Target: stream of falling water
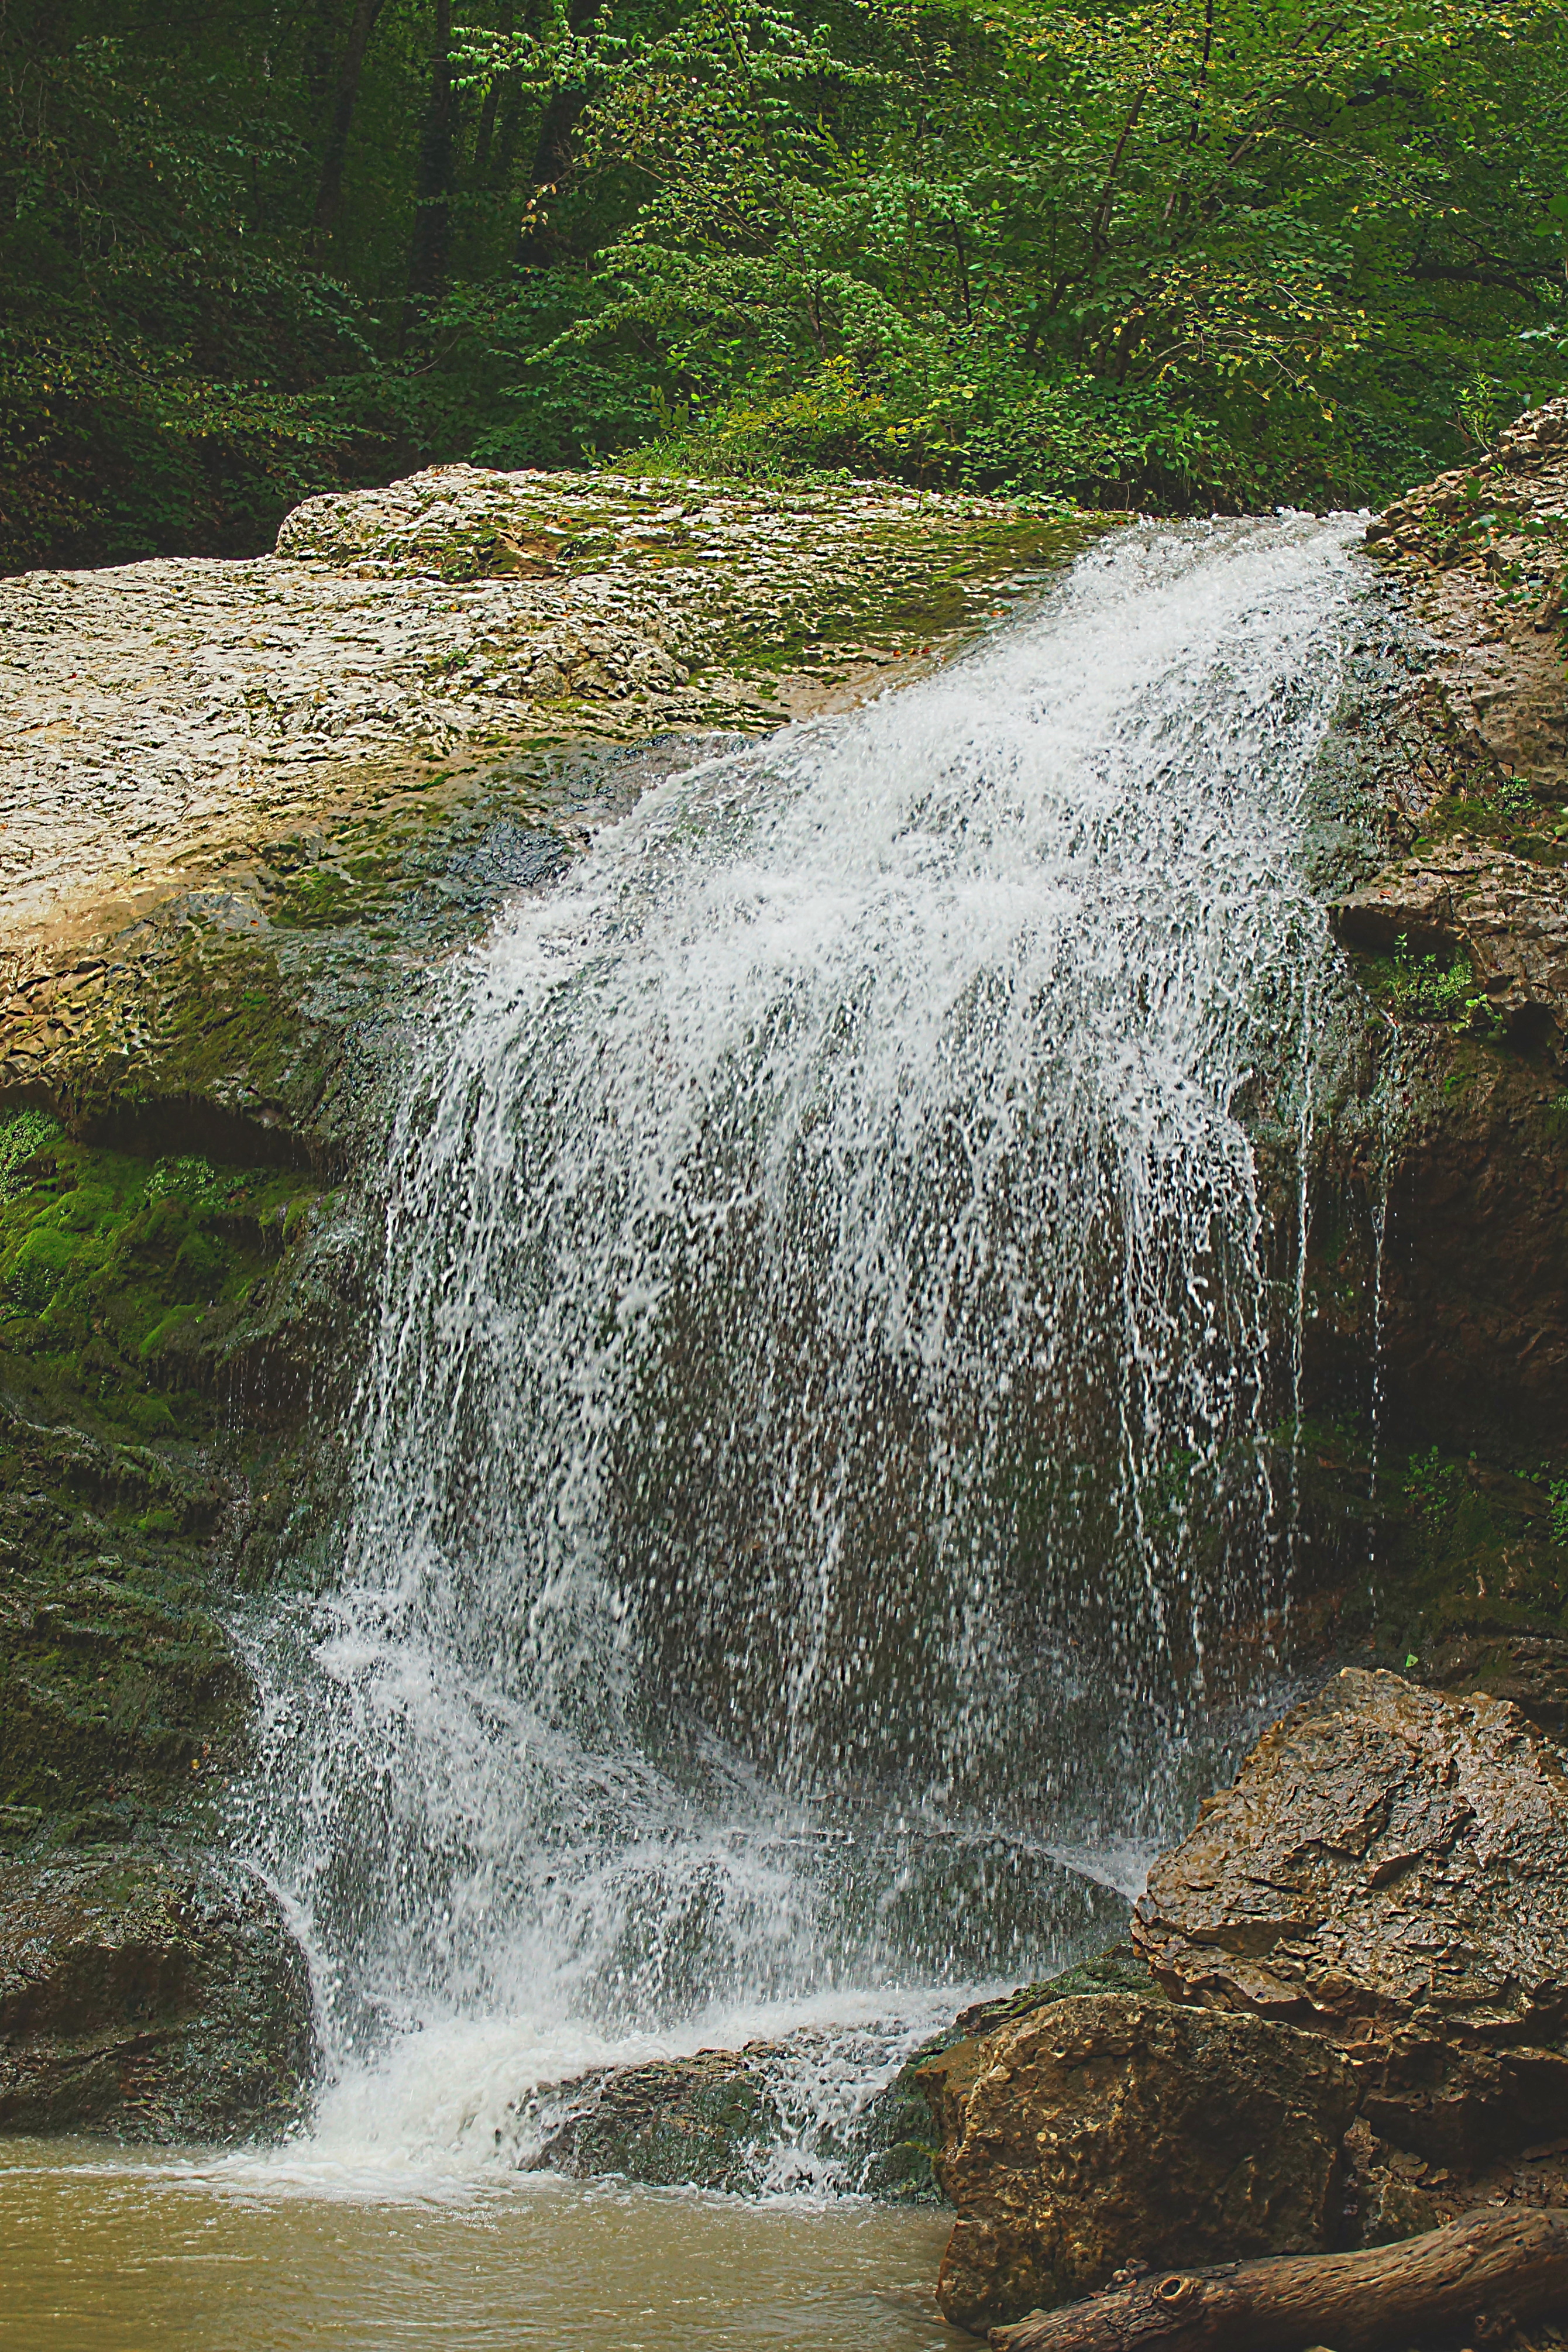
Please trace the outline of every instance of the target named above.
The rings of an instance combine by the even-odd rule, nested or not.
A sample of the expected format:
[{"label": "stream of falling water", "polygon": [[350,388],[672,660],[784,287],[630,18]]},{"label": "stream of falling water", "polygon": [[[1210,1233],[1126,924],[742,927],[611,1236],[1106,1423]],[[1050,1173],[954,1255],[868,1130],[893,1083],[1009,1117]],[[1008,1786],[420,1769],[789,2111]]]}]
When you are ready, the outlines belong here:
[{"label": "stream of falling water", "polygon": [[[1289,1449],[1268,1442],[1300,1304],[1297,1167],[1327,935],[1302,874],[1301,836],[1357,586],[1348,520],[1282,519],[1117,531],[978,650],[855,713],[795,728],[668,779],[431,989],[418,1055],[389,1144],[372,1336],[351,1438],[357,1468],[339,1582],[256,1625],[267,1738],[235,1832],[293,1902],[314,1964],[329,2070],[309,2163],[510,2164],[528,2153],[524,2095],[595,2061],[788,2035],[772,2186],[832,2185],[842,2120],[971,1987],[1040,1975],[1116,1935],[1148,1852],[1204,1784],[1260,1691],[1253,1630],[1279,1601],[1290,1538]],[[1264,1189],[1256,1139],[1267,1130],[1283,1174]]]}]

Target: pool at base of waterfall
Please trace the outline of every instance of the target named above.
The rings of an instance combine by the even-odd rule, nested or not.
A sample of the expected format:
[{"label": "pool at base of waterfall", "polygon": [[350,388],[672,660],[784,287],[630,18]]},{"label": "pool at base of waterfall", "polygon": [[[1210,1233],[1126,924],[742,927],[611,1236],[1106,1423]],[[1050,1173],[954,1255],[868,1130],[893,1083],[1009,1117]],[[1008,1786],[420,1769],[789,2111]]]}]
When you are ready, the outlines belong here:
[{"label": "pool at base of waterfall", "polygon": [[973,2340],[942,2324],[930,2292],[952,2216],[938,2211],[785,2197],[757,2203],[723,2196],[563,2181],[548,2175],[379,2174],[321,2163],[308,2145],[268,2154],[125,2150],[102,2142],[0,2142],[0,2346],[12,2352],[384,2352],[402,2346],[461,2352],[952,2352]]}]

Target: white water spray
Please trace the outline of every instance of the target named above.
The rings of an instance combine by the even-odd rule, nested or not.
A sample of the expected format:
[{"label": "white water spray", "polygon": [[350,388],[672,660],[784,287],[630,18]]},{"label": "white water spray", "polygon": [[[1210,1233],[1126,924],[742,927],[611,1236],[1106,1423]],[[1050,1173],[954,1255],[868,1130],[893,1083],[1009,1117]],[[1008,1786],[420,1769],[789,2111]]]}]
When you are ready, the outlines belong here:
[{"label": "white water spray", "polygon": [[547,897],[527,898],[433,993],[427,1046],[391,1142],[377,1317],[353,1442],[362,1459],[339,1589],[257,1637],[270,1726],[248,1832],[310,1924],[349,2136],[487,2141],[526,2084],[604,2053],[737,2037],[790,2016],[892,2019],[896,2042],[956,1984],[1042,1970],[1121,1916],[1093,1857],[1163,1830],[1184,1784],[1184,1738],[1235,1643],[1277,1601],[1289,1540],[1264,1442],[1280,1299],[1300,1301],[1293,1239],[1259,1188],[1253,1130],[1302,1132],[1324,925],[1300,871],[1300,830],[1355,589],[1349,523],[1285,520],[1120,532],[1079,562],[1026,620],[931,679],[664,782]]}]

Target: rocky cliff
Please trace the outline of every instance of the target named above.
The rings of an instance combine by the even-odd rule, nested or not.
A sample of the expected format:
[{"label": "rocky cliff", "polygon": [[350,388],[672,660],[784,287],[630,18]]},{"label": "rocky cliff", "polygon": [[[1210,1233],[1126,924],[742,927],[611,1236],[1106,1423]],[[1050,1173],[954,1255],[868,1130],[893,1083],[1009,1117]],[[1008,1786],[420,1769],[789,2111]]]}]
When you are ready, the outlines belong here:
[{"label": "rocky cliff", "polygon": [[1310,1528],[1299,1586],[1304,1653],[1366,1654],[1447,1686],[1507,1695],[1559,1731],[1568,1718],[1568,701],[1562,583],[1568,574],[1568,403],[1557,402],[1518,425],[1472,467],[1409,495],[1367,530],[1377,584],[1327,762],[1354,847],[1323,865],[1348,984],[1334,1011],[1336,1072],[1312,1170],[1311,1261],[1300,1357],[1308,1425],[1294,1465]]},{"label": "rocky cliff", "polygon": [[[0,582],[0,862],[8,881],[0,1055],[0,1837],[12,1856],[4,1917],[68,1920],[61,1858],[153,1875],[121,1912],[146,1969],[205,1917],[239,1935],[217,1893],[174,1913],[157,1888],[198,1885],[223,1837],[225,1782],[247,1753],[252,1697],[232,1623],[277,1582],[329,1573],[364,1255],[357,1187],[428,975],[514,891],[548,887],[587,835],[698,743],[737,738],[915,673],[1082,542],[1080,527],[985,502],[849,486],[799,496],[447,467],[383,491],[310,502],[258,562],[163,563]],[[1515,1699],[1542,1726],[1568,1724],[1568,729],[1561,709],[1568,535],[1568,404],[1523,423],[1478,465],[1403,501],[1368,533],[1378,586],[1326,757],[1320,869],[1343,951],[1310,1192],[1312,1247],[1298,1372],[1305,1416],[1278,1438],[1300,1501],[1297,1589],[1285,1643],[1303,1673],[1348,1657]],[[167,2082],[81,2105],[76,2117],[133,2132],[278,2122],[307,2070],[285,1923],[251,1906],[247,1950],[271,1940],[279,2030],[224,2116],[193,2104],[178,1996],[164,2004]],[[5,2035],[17,2082],[43,2080],[34,1984],[71,1982],[62,1923],[56,1973],[35,1932]],[[577,2116],[573,2162],[598,2142]]]}]

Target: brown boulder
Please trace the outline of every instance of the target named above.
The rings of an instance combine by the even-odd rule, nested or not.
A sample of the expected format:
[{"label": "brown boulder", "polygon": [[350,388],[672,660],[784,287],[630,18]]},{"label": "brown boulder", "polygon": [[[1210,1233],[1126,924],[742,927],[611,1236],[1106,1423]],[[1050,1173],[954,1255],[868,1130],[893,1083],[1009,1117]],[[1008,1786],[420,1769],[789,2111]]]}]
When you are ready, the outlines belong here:
[{"label": "brown boulder", "polygon": [[1354,2106],[1353,2077],[1339,2054],[1317,2037],[1252,2017],[1183,2008],[1156,1998],[1095,1993],[1053,2002],[979,2045],[985,2062],[963,2091],[963,2136],[939,2159],[941,2185],[960,2213],[938,2277],[938,2299],[948,2320],[977,2330],[1092,2291],[1132,2262],[1184,2264],[1331,2246],[1341,2221],[1342,2142]]},{"label": "brown boulder", "polygon": [[1347,1670],[1264,1736],[1232,1788],[1207,1801],[1184,1843],[1156,1864],[1134,1916],[1133,1938],[1174,1998],[1303,2026],[1337,2041],[1356,2068],[1364,2117],[1386,2138],[1441,2159],[1477,2164],[1497,2147],[1542,2136],[1568,2108],[1568,2057],[1552,2047],[1568,2020],[1568,1778],[1562,1751],[1507,1702],[1422,1690],[1390,1674]]}]

